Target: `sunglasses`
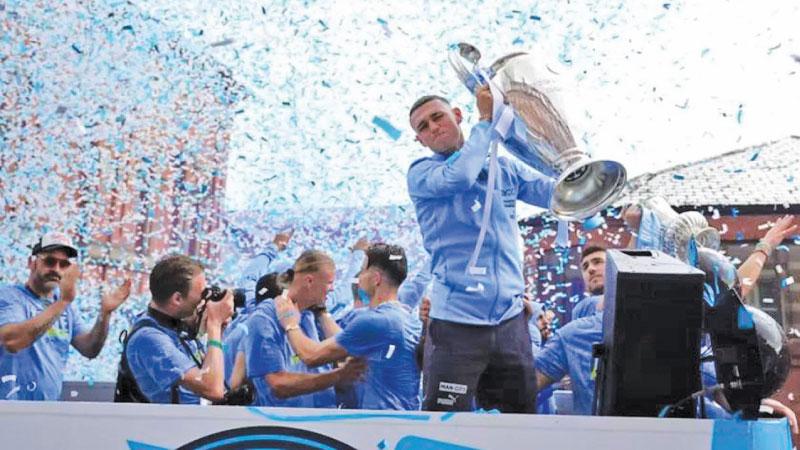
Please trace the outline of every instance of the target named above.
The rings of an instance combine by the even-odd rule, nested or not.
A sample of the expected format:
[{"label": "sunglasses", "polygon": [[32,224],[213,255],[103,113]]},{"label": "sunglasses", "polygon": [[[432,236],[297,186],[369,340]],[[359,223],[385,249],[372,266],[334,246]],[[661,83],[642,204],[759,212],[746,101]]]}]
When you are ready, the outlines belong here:
[{"label": "sunglasses", "polygon": [[65,269],[71,266],[72,262],[67,259],[62,259],[51,256],[45,257],[40,259],[46,267],[51,268],[55,267],[57,264],[61,269]]}]

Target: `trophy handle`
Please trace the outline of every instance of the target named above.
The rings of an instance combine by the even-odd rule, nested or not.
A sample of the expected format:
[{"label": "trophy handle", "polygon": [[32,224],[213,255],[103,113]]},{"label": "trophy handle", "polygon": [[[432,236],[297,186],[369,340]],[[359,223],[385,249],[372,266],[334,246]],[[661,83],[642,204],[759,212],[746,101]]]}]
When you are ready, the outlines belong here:
[{"label": "trophy handle", "polygon": [[[470,92],[474,93],[477,86],[487,85],[488,81],[482,74],[483,70],[478,64],[481,57],[480,51],[474,46],[463,42],[451,45],[448,54],[448,61],[458,77]],[[468,69],[465,62],[472,64],[472,69]],[[487,74],[490,79],[492,74]]]}]

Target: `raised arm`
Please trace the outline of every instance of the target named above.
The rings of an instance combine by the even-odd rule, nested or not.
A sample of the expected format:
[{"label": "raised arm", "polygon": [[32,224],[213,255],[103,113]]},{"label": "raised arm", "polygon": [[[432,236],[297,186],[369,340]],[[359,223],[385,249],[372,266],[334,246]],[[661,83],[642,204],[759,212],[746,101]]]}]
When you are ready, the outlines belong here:
[{"label": "raised arm", "polygon": [[[351,287],[352,281],[357,275],[360,269],[366,250],[369,246],[369,241],[365,238],[361,236],[350,249],[347,265],[343,277],[335,283],[335,289],[326,297],[326,306],[328,310],[338,318],[341,313],[345,312],[352,307],[352,291]],[[326,323],[321,323],[325,336],[328,337],[332,336],[341,330],[337,327],[329,329],[326,328]]]},{"label": "raised arm", "polygon": [[555,184],[554,180],[530,169],[516,161],[512,161],[516,174],[518,186],[518,199],[526,203],[543,208],[548,208]]},{"label": "raised arm", "polygon": [[88,358],[93,358],[97,356],[103,348],[108,332],[111,315],[117,308],[129,298],[132,283],[130,279],[126,279],[118,288],[102,297],[100,311],[95,323],[89,332],[77,335],[72,339],[71,344],[84,356]]},{"label": "raised arm", "polygon": [[9,353],[15,353],[31,346],[41,335],[45,333],[69,306],[76,296],[76,284],[79,277],[79,268],[73,263],[63,274],[60,283],[60,299],[45,308],[42,312],[27,320],[23,320],[25,315],[16,305],[7,303],[0,298],[0,315],[5,323],[0,326],[0,343]]},{"label": "raised arm", "polygon": [[439,161],[432,159],[424,159],[414,162],[408,172],[408,192],[411,197],[428,198],[435,198],[454,195],[470,188],[476,181],[478,176],[482,169],[488,153],[491,136],[490,122],[481,121],[473,127],[469,138],[460,150],[452,154],[444,161]]},{"label": "raised arm", "polygon": [[769,229],[756,247],[755,251],[740,266],[737,271],[741,284],[741,292],[743,298],[750,292],[760,276],[766,262],[773,251],[783,240],[788,238],[797,229],[797,225],[791,225],[795,217],[787,215],[777,220],[775,224]]},{"label": "raised arm", "polygon": [[206,328],[209,345],[201,368],[194,367],[188,370],[181,379],[181,385],[202,397],[212,401],[221,401],[225,394],[225,383],[224,356],[221,342],[222,326],[233,313],[233,293],[229,290],[221,302],[209,302],[206,308]]},{"label": "raised arm", "polygon": [[333,337],[329,338],[322,342],[318,342],[306,336],[300,327],[300,314],[296,306],[288,297],[281,295],[275,299],[276,313],[289,341],[292,348],[303,363],[310,367],[316,367],[330,362],[342,360],[348,355],[345,349],[338,344]]},{"label": "raised arm", "polygon": [[431,268],[431,260],[429,256],[424,265],[411,279],[407,279],[403,282],[398,290],[398,300],[402,303],[413,309],[419,304],[426,290],[432,279]]},{"label": "raised arm", "polygon": [[[24,321],[7,323],[0,326],[0,343],[8,353],[16,353],[29,347],[44,333],[49,329],[52,325],[71,303],[63,298],[53,303],[40,313],[30,319]],[[3,315],[6,316],[7,311],[3,311]]]}]

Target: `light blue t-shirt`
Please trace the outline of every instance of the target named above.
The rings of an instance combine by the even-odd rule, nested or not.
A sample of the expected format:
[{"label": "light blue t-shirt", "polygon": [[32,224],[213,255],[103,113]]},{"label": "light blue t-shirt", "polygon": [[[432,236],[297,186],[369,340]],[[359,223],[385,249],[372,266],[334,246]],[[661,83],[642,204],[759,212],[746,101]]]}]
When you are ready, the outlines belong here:
[{"label": "light blue t-shirt", "polygon": [[591,415],[593,409],[595,381],[592,375],[594,363],[594,359],[592,355],[592,344],[602,342],[602,311],[594,315],[573,321],[556,331],[547,341],[544,347],[535,360],[535,368],[548,377],[555,381],[561,380],[567,374],[571,377],[573,389],[573,412],[577,415]]},{"label": "light blue t-shirt", "polygon": [[[131,372],[141,392],[153,403],[172,403],[172,387],[181,380],[184,374],[191,369],[198,366],[192,356],[202,363],[205,352],[201,345],[196,341],[184,336],[184,340],[188,347],[188,351],[181,342],[178,333],[173,329],[165,327],[159,324],[148,314],[144,314],[134,322],[134,326],[142,321],[150,321],[154,326],[145,326],[134,333],[129,340],[126,349],[127,361]],[[179,385],[179,404],[199,404],[200,396]]]},{"label": "light blue t-shirt", "polygon": [[[359,409],[363,398],[364,386],[364,381],[358,381],[348,385],[337,386],[335,389],[336,393],[336,399],[337,407],[345,409]],[[369,309],[367,306],[349,310],[343,317],[337,320],[338,325],[343,329],[347,328],[349,325],[358,314]]]},{"label": "light blue t-shirt", "polygon": [[538,325],[538,320],[544,312],[543,306],[539,303],[533,303],[533,312],[528,317],[528,327],[530,336],[533,355],[536,357],[541,349],[543,342],[541,331]]},{"label": "light blue t-shirt", "polygon": [[[54,401],[60,398],[64,371],[72,338],[87,332],[88,328],[80,321],[74,303],[65,310],[46,332],[33,342],[31,346],[16,353],[10,353],[0,346],[0,400],[47,400]],[[9,285],[0,287],[0,326],[27,321],[44,311],[54,300],[45,300],[38,297],[24,285]]]},{"label": "light blue t-shirt", "polygon": [[225,377],[226,382],[230,385],[230,381],[235,364],[236,354],[241,351],[244,352],[244,338],[248,335],[249,331],[247,325],[247,320],[248,316],[247,311],[242,311],[226,328],[226,332],[223,337],[224,351]]},{"label": "light blue t-shirt", "polygon": [[420,372],[415,359],[416,346],[419,342],[422,326],[418,318],[411,314],[410,308],[398,302],[388,302],[358,313],[344,330],[335,337],[337,343],[343,347],[350,355],[367,358],[368,366],[361,405],[362,409],[387,410],[418,410],[420,406],[419,397]]},{"label": "light blue t-shirt", "polygon": [[[265,406],[320,408],[332,408],[336,406],[334,389],[330,387],[316,392],[283,399],[275,396],[265,378],[267,374],[282,372],[312,374],[318,374],[327,370],[325,366],[310,368],[304,364],[292,349],[285,332],[277,318],[274,301],[265,301],[260,303],[250,315],[247,321],[248,334],[244,340],[244,349],[246,357],[247,376],[256,388],[256,397],[254,405]],[[307,337],[318,342],[319,340],[313,314],[304,310],[301,316],[300,327]]]},{"label": "light blue t-shirt", "polygon": [[602,295],[593,295],[579,301],[572,310],[571,316],[571,320],[576,320],[580,318],[592,316],[596,313],[598,302],[602,299]]}]

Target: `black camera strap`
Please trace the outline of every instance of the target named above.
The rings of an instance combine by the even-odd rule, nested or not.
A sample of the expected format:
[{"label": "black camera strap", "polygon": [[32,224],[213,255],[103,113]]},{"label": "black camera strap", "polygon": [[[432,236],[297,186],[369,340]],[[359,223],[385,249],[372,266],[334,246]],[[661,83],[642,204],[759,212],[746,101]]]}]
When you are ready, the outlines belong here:
[{"label": "black camera strap", "polygon": [[[156,327],[156,324],[175,332],[181,345],[194,362],[198,368],[202,368],[202,356],[200,360],[188,344],[187,338],[195,342],[198,351],[202,348],[195,338],[188,337],[192,335],[183,322],[148,306],[147,316],[137,322],[129,332],[125,330],[119,337],[123,345],[123,350],[120,363],[120,376],[118,376],[117,397],[115,401],[149,402],[140,389],[130,370],[127,360],[127,344],[137,331],[146,327]],[[179,392],[180,379],[171,386],[171,403],[176,404],[180,403]],[[127,388],[127,392],[121,394],[121,387]]]}]

